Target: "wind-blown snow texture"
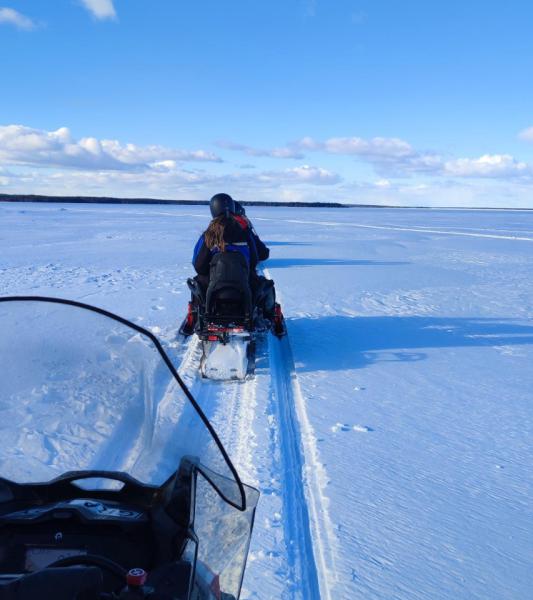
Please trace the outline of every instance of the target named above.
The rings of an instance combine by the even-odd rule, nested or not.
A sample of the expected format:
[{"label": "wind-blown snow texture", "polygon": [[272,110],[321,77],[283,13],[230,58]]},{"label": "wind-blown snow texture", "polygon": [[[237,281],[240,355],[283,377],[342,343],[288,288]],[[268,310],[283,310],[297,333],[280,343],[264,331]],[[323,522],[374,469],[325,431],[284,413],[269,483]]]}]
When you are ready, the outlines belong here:
[{"label": "wind-blown snow texture", "polygon": [[419,599],[464,598],[526,600],[533,589],[532,349],[533,335],[533,212],[488,211],[252,208],[249,212],[260,235],[270,244],[272,257],[264,266],[275,282],[287,319],[289,335],[282,343],[272,337],[260,344],[256,378],[243,383],[202,382],[198,377],[199,348],[194,338],[187,344],[176,340],[176,331],[188,301],[185,279],[193,273],[189,263],[192,246],[209,219],[205,208],[0,204],[0,294],[49,294],[81,300],[106,308],[154,329],[165,342],[181,372],[215,424],[245,480],[262,490],[243,594],[243,598]]}]

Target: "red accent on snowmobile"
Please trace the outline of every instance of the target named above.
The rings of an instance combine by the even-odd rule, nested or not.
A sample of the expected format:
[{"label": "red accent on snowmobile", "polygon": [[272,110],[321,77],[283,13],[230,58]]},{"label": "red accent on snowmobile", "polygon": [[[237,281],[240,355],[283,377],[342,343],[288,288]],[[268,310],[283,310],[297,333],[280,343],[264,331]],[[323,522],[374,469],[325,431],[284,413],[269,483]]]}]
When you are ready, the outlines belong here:
[{"label": "red accent on snowmobile", "polygon": [[220,325],[213,324],[209,324],[207,329],[209,333],[221,334],[226,333],[241,333],[245,331],[244,327],[240,326],[232,327],[228,327]]},{"label": "red accent on snowmobile", "polygon": [[134,568],[128,572],[126,577],[126,581],[129,586],[136,587],[142,587],[146,582],[148,573],[141,568]]},{"label": "red accent on snowmobile", "polygon": [[215,575],[212,581],[210,586],[210,590],[217,600],[221,598],[221,590],[220,585],[219,574]]},{"label": "red accent on snowmobile", "polygon": [[186,316],[181,325],[179,329],[179,332],[181,335],[188,336],[192,335],[194,333],[195,325],[195,313],[193,303],[189,302]]},{"label": "red accent on snowmobile", "polygon": [[207,341],[220,341],[223,343],[227,343],[229,340],[231,335],[244,333],[246,330],[243,326],[228,327],[223,325],[213,324],[212,323],[208,325],[206,333],[207,337],[203,337],[204,340],[207,339]]},{"label": "red accent on snowmobile", "polygon": [[273,323],[273,333],[278,337],[283,337],[287,333],[285,321],[281,308],[280,304],[276,303],[275,305]]},{"label": "red accent on snowmobile", "polygon": [[187,326],[192,328],[194,324],[194,319],[193,306],[192,302],[188,302],[188,310],[186,319],[187,323]]}]

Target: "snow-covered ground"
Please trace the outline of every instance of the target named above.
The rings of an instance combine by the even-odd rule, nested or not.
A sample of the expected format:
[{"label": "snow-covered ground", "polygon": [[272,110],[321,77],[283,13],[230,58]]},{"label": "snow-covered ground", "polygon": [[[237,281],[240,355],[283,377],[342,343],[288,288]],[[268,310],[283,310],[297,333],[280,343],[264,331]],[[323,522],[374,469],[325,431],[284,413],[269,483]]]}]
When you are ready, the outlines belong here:
[{"label": "snow-covered ground", "polygon": [[185,281],[192,273],[190,257],[194,242],[209,220],[205,207],[0,204],[0,294],[42,294],[78,299],[112,310],[158,332],[186,380],[216,426],[244,480],[262,489],[243,595],[246,599],[423,599],[464,598],[525,600],[532,597],[533,583],[533,369],[533,212],[440,210],[250,208],[249,215],[272,253],[264,269],[274,280],[287,318],[289,337],[281,342],[271,337],[260,346],[256,377],[243,383],[202,382],[197,376],[198,348],[194,340],[184,344],[175,338],[188,298]]}]

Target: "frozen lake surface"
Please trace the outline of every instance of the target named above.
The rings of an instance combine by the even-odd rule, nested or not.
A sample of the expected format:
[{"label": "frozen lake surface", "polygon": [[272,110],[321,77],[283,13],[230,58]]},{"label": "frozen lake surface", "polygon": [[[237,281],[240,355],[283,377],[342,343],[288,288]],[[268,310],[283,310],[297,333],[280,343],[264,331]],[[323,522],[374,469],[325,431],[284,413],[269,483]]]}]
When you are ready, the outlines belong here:
[{"label": "frozen lake surface", "polygon": [[446,210],[249,208],[248,215],[272,252],[263,269],[275,280],[290,334],[282,343],[272,337],[262,344],[255,379],[241,383],[208,383],[198,378],[198,343],[175,338],[189,299],[185,279],[193,274],[190,259],[195,241],[208,222],[208,207],[0,204],[0,295],[37,294],[76,299],[108,309],[156,331],[218,430],[245,482],[258,486],[262,493],[242,597],[250,599],[494,599],[527,600],[533,588],[533,397],[533,212]]}]

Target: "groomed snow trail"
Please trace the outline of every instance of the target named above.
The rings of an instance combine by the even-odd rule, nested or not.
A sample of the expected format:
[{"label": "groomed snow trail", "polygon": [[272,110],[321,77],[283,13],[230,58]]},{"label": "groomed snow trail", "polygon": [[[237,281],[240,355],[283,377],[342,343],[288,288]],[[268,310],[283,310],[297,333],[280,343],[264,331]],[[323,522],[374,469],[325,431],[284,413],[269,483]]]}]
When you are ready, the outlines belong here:
[{"label": "groomed snow trail", "polygon": [[[258,339],[256,372],[254,376],[242,382],[218,382],[204,380],[199,373],[201,343],[195,335],[191,339],[182,361],[179,371],[220,435],[244,481],[255,483],[263,493],[255,526],[281,530],[281,539],[277,536],[277,550],[270,548],[263,538],[259,547],[252,541],[251,558],[245,582],[244,597],[248,586],[252,591],[248,598],[284,598],[312,600],[331,599],[331,582],[335,578],[334,535],[328,517],[327,504],[321,490],[326,476],[316,456],[316,441],[305,412],[305,404],[298,385],[288,337],[280,340],[269,334],[266,339]],[[261,564],[266,560],[278,563],[275,572],[278,577],[265,594],[264,583],[258,585],[262,570]],[[284,553],[279,553],[280,541],[284,549]]]}]

